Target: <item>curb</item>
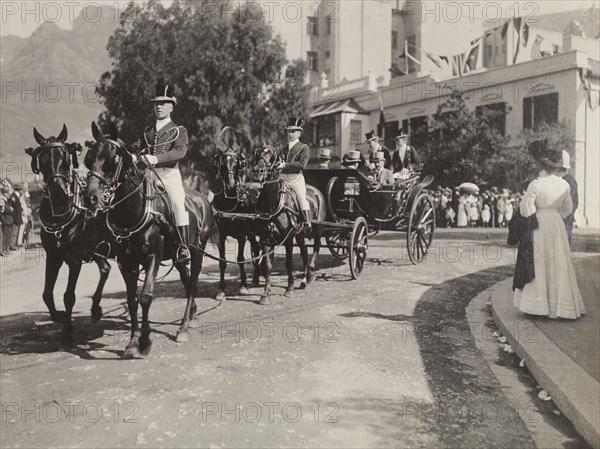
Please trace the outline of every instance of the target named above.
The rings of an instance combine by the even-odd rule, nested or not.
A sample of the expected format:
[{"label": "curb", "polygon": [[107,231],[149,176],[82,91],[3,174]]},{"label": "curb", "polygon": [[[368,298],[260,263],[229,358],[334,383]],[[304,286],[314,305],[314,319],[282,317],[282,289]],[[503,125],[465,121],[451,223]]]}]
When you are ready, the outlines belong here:
[{"label": "curb", "polygon": [[600,396],[600,384],[540,331],[536,324],[529,320],[513,306],[512,277],[497,284],[492,295],[492,315],[495,322],[518,356],[525,360],[525,364],[538,383],[551,395],[552,399],[564,415],[572,422],[579,433],[595,448],[600,448],[600,404],[598,400]]}]

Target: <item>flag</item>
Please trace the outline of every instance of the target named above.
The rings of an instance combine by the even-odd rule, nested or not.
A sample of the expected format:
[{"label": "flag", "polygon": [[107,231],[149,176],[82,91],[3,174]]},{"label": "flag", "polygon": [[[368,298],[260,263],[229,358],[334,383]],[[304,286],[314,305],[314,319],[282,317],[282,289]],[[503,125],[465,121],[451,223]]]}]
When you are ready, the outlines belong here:
[{"label": "flag", "polygon": [[527,47],[528,42],[529,38],[529,25],[526,23],[524,23],[523,26],[522,39],[522,43],[523,47]]},{"label": "flag", "polygon": [[583,69],[579,70],[580,77],[583,87],[586,92],[586,96],[587,104],[593,112],[600,106],[600,87],[597,76],[593,86],[590,80],[591,77],[585,74]]},{"label": "flag", "polygon": [[448,62],[446,57],[442,57],[428,52],[424,52],[427,56],[437,67],[441,69],[444,67],[444,63],[443,58],[445,58],[446,62],[445,60],[446,66]]},{"label": "flag", "polygon": [[544,56],[542,53],[541,48],[541,44],[544,39],[545,38],[539,35],[538,33],[532,47],[531,54],[532,59],[540,59]]},{"label": "flag", "polygon": [[478,43],[474,46],[473,46],[469,54],[464,63],[465,63],[463,70],[466,73],[475,70],[477,67],[481,45]]},{"label": "flag", "polygon": [[451,57],[452,65],[452,72],[453,76],[463,76],[464,72],[464,65],[466,58],[467,53],[463,53],[461,54],[455,55]]},{"label": "flag", "polygon": [[385,117],[382,98],[381,91],[380,91],[379,95],[380,115],[379,125],[381,130],[381,137],[385,142]]},{"label": "flag", "polygon": [[519,17],[513,19],[514,27],[516,32],[518,33],[514,56],[513,59],[513,64],[515,64],[517,60],[520,48],[521,39],[523,30],[522,28],[524,23],[524,21]]}]

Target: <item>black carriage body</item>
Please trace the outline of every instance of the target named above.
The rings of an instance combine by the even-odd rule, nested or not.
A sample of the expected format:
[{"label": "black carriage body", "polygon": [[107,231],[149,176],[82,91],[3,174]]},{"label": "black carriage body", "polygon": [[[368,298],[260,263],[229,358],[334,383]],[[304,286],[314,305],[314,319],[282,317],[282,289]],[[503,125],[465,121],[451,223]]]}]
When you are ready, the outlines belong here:
[{"label": "black carriage body", "polygon": [[[427,175],[421,180],[418,176],[399,182],[392,186],[378,186],[369,181],[362,173],[354,169],[309,169],[304,171],[305,182],[320,190],[324,195],[327,207],[327,221],[342,224],[351,224],[362,216],[370,232],[377,232],[383,230],[406,232],[407,238],[407,251],[412,263],[419,263],[424,260],[432,240],[435,224],[435,214],[433,200],[430,195],[423,191],[433,180],[433,175]],[[342,251],[335,251],[343,246],[344,242],[339,242],[340,236],[333,234],[334,239],[328,239],[327,243],[333,255],[340,258],[346,258],[349,253]]]}]

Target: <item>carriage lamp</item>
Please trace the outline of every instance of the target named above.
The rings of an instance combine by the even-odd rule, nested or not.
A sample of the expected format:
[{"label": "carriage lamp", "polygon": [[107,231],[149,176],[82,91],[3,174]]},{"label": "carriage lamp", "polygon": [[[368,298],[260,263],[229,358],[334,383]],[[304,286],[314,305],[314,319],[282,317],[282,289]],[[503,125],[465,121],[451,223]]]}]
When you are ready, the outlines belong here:
[{"label": "carriage lamp", "polygon": [[359,196],[360,194],[360,182],[357,180],[353,178],[349,179],[347,179],[344,184],[344,195],[349,196]]}]

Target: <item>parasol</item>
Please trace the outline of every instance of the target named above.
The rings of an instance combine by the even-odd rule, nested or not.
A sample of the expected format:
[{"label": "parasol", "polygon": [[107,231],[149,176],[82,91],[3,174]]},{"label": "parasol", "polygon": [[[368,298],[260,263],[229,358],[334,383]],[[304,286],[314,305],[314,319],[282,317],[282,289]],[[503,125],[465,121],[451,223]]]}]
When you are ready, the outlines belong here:
[{"label": "parasol", "polygon": [[464,182],[466,183],[463,183],[458,187],[459,189],[468,193],[477,193],[480,191],[479,190],[478,186],[473,183],[468,182]]}]

